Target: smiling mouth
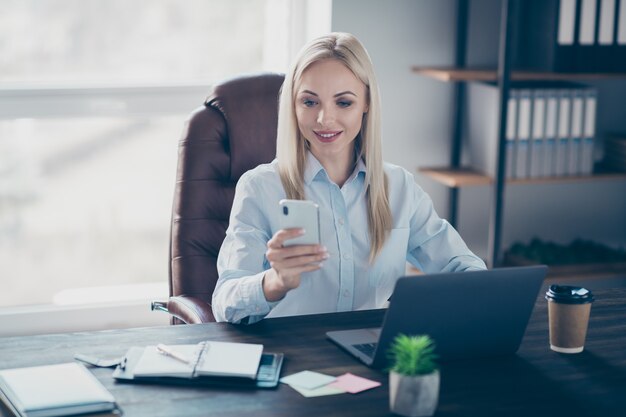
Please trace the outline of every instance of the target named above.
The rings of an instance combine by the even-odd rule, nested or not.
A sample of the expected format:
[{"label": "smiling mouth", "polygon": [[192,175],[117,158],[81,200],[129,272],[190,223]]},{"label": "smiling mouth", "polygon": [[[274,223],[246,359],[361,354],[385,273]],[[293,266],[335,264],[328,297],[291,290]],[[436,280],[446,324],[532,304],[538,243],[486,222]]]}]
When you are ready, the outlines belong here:
[{"label": "smiling mouth", "polygon": [[338,138],[342,131],[314,131],[314,132],[316,136],[320,141],[328,143],[333,141],[337,138]]}]

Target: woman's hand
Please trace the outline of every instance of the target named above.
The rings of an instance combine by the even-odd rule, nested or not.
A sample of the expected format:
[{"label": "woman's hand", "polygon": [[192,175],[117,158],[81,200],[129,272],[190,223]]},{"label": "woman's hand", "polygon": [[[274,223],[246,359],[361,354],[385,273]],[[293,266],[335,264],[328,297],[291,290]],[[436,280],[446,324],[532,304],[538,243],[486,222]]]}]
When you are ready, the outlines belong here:
[{"label": "woman's hand", "polygon": [[265,297],[269,302],[281,300],[289,290],[296,288],[300,285],[300,275],[305,272],[315,271],[321,268],[321,262],[329,257],[326,248],[320,245],[297,245],[286,247],[282,246],[285,241],[302,235],[304,231],[301,229],[281,229],[274,234],[267,244],[266,256],[272,268],[266,272],[262,284]]}]

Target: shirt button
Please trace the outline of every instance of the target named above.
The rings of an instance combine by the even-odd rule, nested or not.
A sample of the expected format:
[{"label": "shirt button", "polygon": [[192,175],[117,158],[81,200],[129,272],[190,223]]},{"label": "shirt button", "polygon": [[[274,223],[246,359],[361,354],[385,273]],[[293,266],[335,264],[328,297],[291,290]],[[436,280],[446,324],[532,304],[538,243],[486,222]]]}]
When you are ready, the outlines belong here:
[{"label": "shirt button", "polygon": [[339,225],[343,225],[344,224],[344,220],[345,219],[341,218],[338,220]]},{"label": "shirt button", "polygon": [[343,258],[347,260],[349,260],[351,258],[350,255],[346,253],[346,254],[343,255]]},{"label": "shirt button", "polygon": [[345,297],[349,297],[350,295],[350,291],[348,290],[344,290],[343,295]]}]

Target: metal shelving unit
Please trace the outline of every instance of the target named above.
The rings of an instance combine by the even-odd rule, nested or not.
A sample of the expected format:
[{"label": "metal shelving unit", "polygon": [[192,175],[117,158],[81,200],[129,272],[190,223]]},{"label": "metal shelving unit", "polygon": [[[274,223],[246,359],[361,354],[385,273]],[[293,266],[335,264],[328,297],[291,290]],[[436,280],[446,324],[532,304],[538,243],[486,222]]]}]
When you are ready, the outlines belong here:
[{"label": "metal shelving unit", "polygon": [[[498,68],[465,68],[468,28],[469,0],[458,0],[456,51],[454,67],[413,67],[412,71],[417,74],[446,82],[456,82],[454,94],[455,104],[453,111],[453,130],[450,163],[447,167],[422,168],[418,171],[449,188],[449,221],[453,226],[457,227],[459,188],[470,186],[489,186],[493,187],[489,227],[489,249],[487,262],[490,267],[499,266],[502,262],[501,238],[502,234],[503,204],[504,189],[507,185],[520,184],[562,183],[588,181],[626,180],[626,173],[601,173],[592,175],[546,178],[506,179],[505,137],[510,81],[555,80],[580,81],[585,80],[626,79],[626,73],[572,73],[517,71],[511,71],[509,54],[511,34],[511,29],[517,20],[515,8],[511,7],[513,0],[502,0],[498,60]],[[498,143],[496,176],[491,177],[475,171],[468,167],[461,167],[463,118],[465,95],[465,86],[466,82],[496,82],[499,93]]]}]

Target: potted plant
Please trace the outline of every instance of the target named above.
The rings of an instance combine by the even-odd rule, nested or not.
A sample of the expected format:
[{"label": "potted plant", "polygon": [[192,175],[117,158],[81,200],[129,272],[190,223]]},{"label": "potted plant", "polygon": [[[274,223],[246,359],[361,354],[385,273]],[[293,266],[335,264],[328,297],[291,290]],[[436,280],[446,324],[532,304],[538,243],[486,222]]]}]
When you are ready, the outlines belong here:
[{"label": "potted plant", "polygon": [[400,334],[394,340],[389,350],[389,355],[391,366],[389,376],[390,402],[390,408],[392,412],[403,416],[414,417],[429,416],[433,415],[437,407],[439,394],[440,376],[438,368],[435,362],[436,356],[434,352],[435,346],[431,338],[427,335],[411,336]]}]

